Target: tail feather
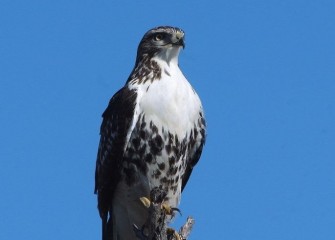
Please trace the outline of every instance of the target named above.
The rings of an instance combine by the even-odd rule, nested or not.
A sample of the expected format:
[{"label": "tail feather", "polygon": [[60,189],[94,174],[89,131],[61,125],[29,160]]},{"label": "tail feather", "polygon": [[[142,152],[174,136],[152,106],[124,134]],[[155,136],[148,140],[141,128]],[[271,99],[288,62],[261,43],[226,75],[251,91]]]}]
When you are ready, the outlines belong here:
[{"label": "tail feather", "polygon": [[113,236],[112,227],[113,229],[112,219],[110,218],[107,220],[108,217],[106,216],[109,214],[105,214],[107,215],[103,218],[102,219],[102,240],[113,240]]}]

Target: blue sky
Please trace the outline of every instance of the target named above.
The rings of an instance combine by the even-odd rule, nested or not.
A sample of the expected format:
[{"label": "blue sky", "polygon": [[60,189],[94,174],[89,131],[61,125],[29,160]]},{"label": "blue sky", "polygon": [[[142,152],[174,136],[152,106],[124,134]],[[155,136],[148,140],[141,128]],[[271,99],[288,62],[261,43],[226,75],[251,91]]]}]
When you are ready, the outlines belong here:
[{"label": "blue sky", "polygon": [[95,161],[102,113],[111,97],[125,82],[134,64],[137,46],[144,33],[153,26],[164,25],[178,26],[186,31],[186,47],[180,56],[180,67],[202,98],[208,125],[208,138],[201,161],[197,166],[182,197],[181,209],[184,215],[176,220],[175,225],[180,225],[189,214],[197,220],[190,239],[264,240],[335,239],[335,30],[335,1],[290,0],[228,1],[115,1],[111,0],[35,1],[3,0],[0,4],[0,183],[0,239],[100,239],[100,221],[96,207],[96,197],[93,193]]}]

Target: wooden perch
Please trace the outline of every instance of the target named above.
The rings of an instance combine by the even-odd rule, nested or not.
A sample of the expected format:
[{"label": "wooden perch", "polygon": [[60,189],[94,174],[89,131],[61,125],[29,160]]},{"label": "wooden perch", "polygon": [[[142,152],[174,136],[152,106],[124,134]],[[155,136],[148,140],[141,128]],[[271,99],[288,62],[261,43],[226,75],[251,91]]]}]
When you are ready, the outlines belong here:
[{"label": "wooden perch", "polygon": [[195,220],[191,217],[189,216],[187,219],[186,223],[180,228],[179,235],[180,235],[182,239],[188,239],[189,236],[191,232],[193,226],[195,222]]},{"label": "wooden perch", "polygon": [[[180,228],[179,233],[167,226],[168,220],[166,209],[163,206],[163,201],[166,195],[164,191],[158,188],[154,188],[150,194],[150,201],[146,201],[149,199],[143,199],[143,204],[147,206],[149,210],[149,213],[147,221],[141,229],[134,225],[134,230],[136,235],[139,240],[187,240],[194,224],[194,220],[192,217],[188,217],[186,223]],[[174,210],[179,211],[179,209],[171,209]]]}]

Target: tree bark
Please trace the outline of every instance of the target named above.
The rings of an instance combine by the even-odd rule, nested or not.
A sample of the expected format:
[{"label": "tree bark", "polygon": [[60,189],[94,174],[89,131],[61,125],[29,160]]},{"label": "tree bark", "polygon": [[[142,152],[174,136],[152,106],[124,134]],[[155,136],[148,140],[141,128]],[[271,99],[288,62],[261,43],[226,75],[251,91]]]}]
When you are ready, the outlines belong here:
[{"label": "tree bark", "polygon": [[[156,188],[151,191],[150,196],[150,202],[144,203],[148,209],[149,213],[147,221],[141,229],[138,228],[138,226],[134,225],[134,230],[136,235],[139,240],[187,240],[189,236],[195,221],[192,217],[188,217],[186,223],[180,228],[179,233],[167,226],[167,214],[166,209],[163,208],[163,200],[166,195],[160,188]],[[179,212],[179,209],[171,209],[174,210]]]}]

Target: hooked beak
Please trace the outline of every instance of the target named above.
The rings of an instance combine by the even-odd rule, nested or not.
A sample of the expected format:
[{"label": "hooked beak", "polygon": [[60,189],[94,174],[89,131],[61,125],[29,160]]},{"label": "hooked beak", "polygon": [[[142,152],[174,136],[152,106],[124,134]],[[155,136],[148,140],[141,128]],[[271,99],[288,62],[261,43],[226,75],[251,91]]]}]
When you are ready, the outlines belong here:
[{"label": "hooked beak", "polygon": [[185,35],[183,31],[177,31],[175,37],[176,41],[172,44],[176,45],[184,47],[183,48],[184,50],[185,46],[184,35]]}]

